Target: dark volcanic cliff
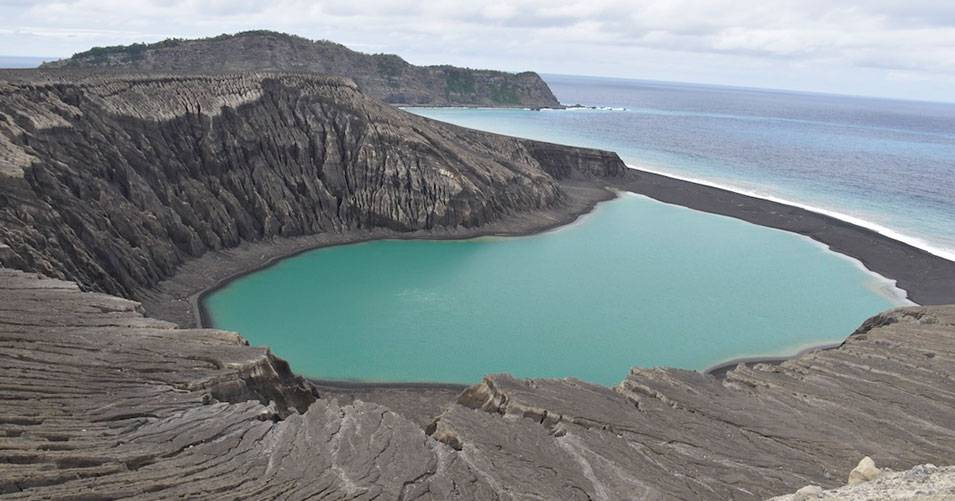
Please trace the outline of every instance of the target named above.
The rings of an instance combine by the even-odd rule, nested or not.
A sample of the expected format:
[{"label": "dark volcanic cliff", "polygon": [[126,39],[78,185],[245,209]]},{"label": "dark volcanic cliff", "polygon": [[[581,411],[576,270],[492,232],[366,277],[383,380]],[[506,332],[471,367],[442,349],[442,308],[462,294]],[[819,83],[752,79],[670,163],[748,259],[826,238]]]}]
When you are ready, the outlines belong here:
[{"label": "dark volcanic cliff", "polygon": [[881,466],[900,469],[927,462],[950,465],[955,447],[955,309],[951,307],[909,308],[874,317],[839,349],[809,354],[777,366],[761,365],[736,369],[721,380],[689,370],[635,369],[615,390],[569,379],[520,381],[497,375],[463,393],[426,430],[388,407],[358,400],[348,403],[311,392],[265,349],[249,347],[236,334],[212,330],[177,330],[172,324],[143,317],[134,302],[102,294],[81,292],[72,284],[0,268],[0,498],[19,499],[450,499],[645,500],[668,499],[763,499],[808,485],[840,486],[861,457],[869,455]]},{"label": "dark volcanic cliff", "polygon": [[179,270],[192,270],[215,250],[283,236],[339,234],[370,227],[395,231],[488,227],[512,217],[563,207],[575,199],[571,189],[627,181],[624,164],[612,153],[540,143],[462,129],[410,115],[364,96],[350,80],[299,74],[266,73],[207,76],[96,76],[78,79],[68,73],[26,71],[0,74],[0,491],[0,497],[14,499],[217,499],[758,499],[814,484],[836,487],[863,455],[895,470],[926,462],[952,463],[955,446],[955,307],[908,308],[882,314],[867,322],[838,349],[808,354],[777,365],[742,366],[719,378],[681,369],[635,369],[614,389],[572,380],[521,380],[492,375],[443,406],[429,425],[401,410],[416,404],[388,406],[318,391],[266,348],[250,347],[238,334],[209,329],[177,329],[174,324],[146,317],[136,302],[85,288],[136,298]]},{"label": "dark volcanic cliff", "polygon": [[253,31],[198,40],[183,40],[173,39],[151,44],[96,48],[75,55],[71,58],[44,64],[45,68],[85,68],[120,69],[125,71],[195,73],[222,72],[279,71],[307,72],[352,78],[366,94],[394,104],[445,106],[488,106],[549,108],[561,106],[545,82],[534,72],[511,73],[444,66],[414,66],[393,54],[364,54],[329,41],[312,41],[301,37],[266,31]]},{"label": "dark volcanic cliff", "polygon": [[78,282],[84,287],[131,297],[169,276],[184,259],[246,241],[375,227],[404,231],[435,228],[474,227],[514,214],[562,205],[564,199],[559,180],[618,175],[626,169],[613,153],[533,142],[459,128],[411,115],[364,96],[350,80],[308,75],[272,74],[204,76],[95,77],[79,80],[65,79],[57,72],[19,72],[0,80],[0,242],[9,248],[0,253],[0,263]]}]

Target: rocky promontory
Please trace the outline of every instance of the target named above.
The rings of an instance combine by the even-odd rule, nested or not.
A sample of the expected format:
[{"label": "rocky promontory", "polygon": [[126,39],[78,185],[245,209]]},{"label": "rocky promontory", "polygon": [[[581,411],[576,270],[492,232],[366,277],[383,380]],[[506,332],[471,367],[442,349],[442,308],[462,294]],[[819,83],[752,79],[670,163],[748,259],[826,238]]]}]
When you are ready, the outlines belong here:
[{"label": "rocky promontory", "polygon": [[446,228],[476,228],[520,214],[559,208],[571,202],[561,183],[623,175],[626,168],[614,153],[523,140],[456,127],[412,115],[365,96],[350,79],[297,74],[78,76],[62,71],[27,71],[0,73],[0,222],[1,264],[78,282],[84,288],[133,298],[172,275],[180,264],[207,252],[234,247],[243,242],[375,228],[405,232]]},{"label": "rocky promontory", "polygon": [[366,94],[392,104],[427,106],[463,106],[561,108],[560,104],[545,82],[534,72],[511,73],[447,66],[415,66],[392,54],[364,54],[330,41],[313,41],[297,36],[267,31],[252,31],[195,40],[171,39],[156,43],[94,48],[67,59],[45,63],[44,68],[119,70],[127,72],[196,73],[220,72],[233,73],[276,71],[304,72],[352,78]]}]

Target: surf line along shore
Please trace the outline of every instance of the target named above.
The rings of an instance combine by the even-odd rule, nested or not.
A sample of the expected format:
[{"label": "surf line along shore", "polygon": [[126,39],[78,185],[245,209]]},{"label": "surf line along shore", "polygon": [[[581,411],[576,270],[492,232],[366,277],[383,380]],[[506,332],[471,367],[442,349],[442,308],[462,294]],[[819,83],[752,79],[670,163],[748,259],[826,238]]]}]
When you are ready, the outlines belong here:
[{"label": "surf line along shore", "polygon": [[[331,233],[245,244],[237,248],[210,253],[184,264],[174,277],[165,281],[142,302],[148,314],[186,326],[213,327],[213,322],[203,304],[203,298],[234,280],[290,257],[317,248],[381,239],[462,239],[493,235],[510,236],[534,234],[571,223],[592,210],[599,202],[612,199],[617,190],[643,195],[662,202],[735,218],[751,223],[804,235],[825,245],[834,251],[857,260],[870,271],[896,282],[912,302],[925,305],[955,303],[955,263],[908,244],[866,228],[817,212],[716,187],[693,182],[631,167],[621,178],[595,181],[570,181],[562,183],[568,202],[558,208],[517,215],[479,228],[461,229],[444,229],[407,233],[378,229],[340,233]],[[790,357],[756,356],[724,362],[707,371],[719,374],[723,368],[741,362],[776,362]],[[833,347],[827,345],[808,348],[802,352]]]},{"label": "surf line along shore", "polygon": [[234,280],[283,259],[315,248],[389,238],[426,239],[462,239],[495,235],[524,235],[537,233],[570,223],[592,210],[597,203],[614,198],[613,190],[629,191],[663,202],[711,213],[732,217],[759,225],[804,235],[825,245],[833,251],[858,260],[870,271],[896,282],[897,287],[905,291],[908,300],[923,305],[955,303],[955,263],[926,251],[866,228],[824,214],[777,202],[638,169],[633,168],[617,180],[561,183],[569,201],[561,207],[519,215],[478,228],[464,229],[443,229],[405,233],[388,230],[370,230],[278,239],[244,245],[238,248],[215,252],[185,263],[174,277],[161,283],[144,301],[147,312],[185,326],[212,326],[207,315],[201,315],[201,298]]}]

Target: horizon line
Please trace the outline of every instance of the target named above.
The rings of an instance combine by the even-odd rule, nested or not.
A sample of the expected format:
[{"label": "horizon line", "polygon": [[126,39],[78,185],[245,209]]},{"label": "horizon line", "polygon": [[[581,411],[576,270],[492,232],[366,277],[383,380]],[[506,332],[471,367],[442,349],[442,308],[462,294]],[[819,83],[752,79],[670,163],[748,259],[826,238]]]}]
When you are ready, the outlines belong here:
[{"label": "horizon line", "polygon": [[[955,105],[955,98],[947,99],[921,99],[900,97],[882,94],[855,94],[840,92],[779,87],[766,87],[754,85],[732,84],[683,80],[665,80],[653,78],[643,78],[628,76],[565,73],[530,70],[495,70],[513,73],[531,71],[541,75],[617,80],[635,82],[672,84],[765,92],[803,94],[862,99],[873,99],[904,102],[949,105]],[[5,54],[0,54],[0,59],[7,58],[37,61],[41,64],[47,62],[71,58],[75,54],[68,56],[29,56]],[[0,67],[0,70],[11,69],[39,69],[39,64],[34,67]],[[347,44],[341,44],[353,51]]]},{"label": "horizon line", "polygon": [[872,94],[853,94],[841,92],[808,90],[791,88],[775,87],[766,87],[746,85],[679,80],[663,80],[659,79],[602,75],[543,72],[537,72],[540,76],[576,77],[648,83],[675,84],[704,87],[714,87],[728,89],[797,94],[806,94],[835,97],[884,100],[906,102],[936,104],[955,105],[955,98],[948,100],[922,99],[897,97],[893,96]]}]

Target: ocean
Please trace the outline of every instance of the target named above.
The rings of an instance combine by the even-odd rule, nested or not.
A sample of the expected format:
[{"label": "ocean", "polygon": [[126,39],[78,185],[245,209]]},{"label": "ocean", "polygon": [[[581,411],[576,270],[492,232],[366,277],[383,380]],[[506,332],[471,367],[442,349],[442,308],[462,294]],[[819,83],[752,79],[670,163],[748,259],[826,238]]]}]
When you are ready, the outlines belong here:
[{"label": "ocean", "polygon": [[412,108],[413,113],[469,127],[540,140],[613,150],[632,166],[721,187],[822,212],[877,231],[955,261],[955,104],[894,100],[688,84],[571,76],[543,75],[562,104],[580,104],[598,108],[536,111],[516,109]]},{"label": "ocean", "polygon": [[[737,357],[791,355],[809,346],[839,342],[869,316],[903,302],[893,284],[805,237],[627,194],[604,204],[575,224],[535,236],[457,241],[381,241],[314,250],[244,277],[210,295],[205,302],[215,326],[240,331],[255,344],[268,345],[287,358],[298,373],[325,379],[413,382],[422,381],[474,383],[487,373],[508,372],[520,377],[573,377],[610,386],[622,380],[631,366],[669,366],[700,370]],[[616,151],[629,165],[828,213],[923,248],[941,256],[955,259],[955,105],[670,83],[545,75],[561,102],[592,107],[561,110],[414,108],[411,112],[460,125],[529,138]]]}]

